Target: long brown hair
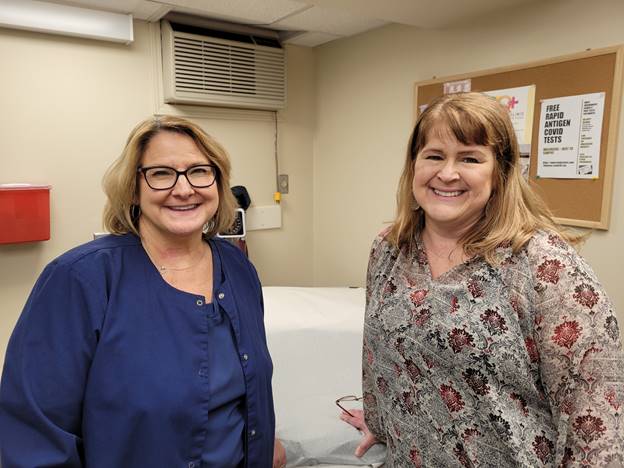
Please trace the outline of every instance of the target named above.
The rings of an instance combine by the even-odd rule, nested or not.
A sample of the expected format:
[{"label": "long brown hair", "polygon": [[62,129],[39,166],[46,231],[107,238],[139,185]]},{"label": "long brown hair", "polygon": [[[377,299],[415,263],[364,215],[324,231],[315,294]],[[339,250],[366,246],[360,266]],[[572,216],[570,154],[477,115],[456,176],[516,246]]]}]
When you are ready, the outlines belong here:
[{"label": "long brown hair", "polygon": [[106,230],[114,234],[132,233],[139,235],[136,215],[134,212],[137,193],[137,170],[148,144],[154,136],[161,132],[173,132],[189,136],[208,160],[217,167],[217,178],[216,182],[219,195],[219,207],[205,235],[209,237],[217,233],[226,231],[232,224],[237,203],[231,192],[229,183],[231,167],[228,155],[223,147],[196,124],[185,119],[173,116],[156,116],[139,123],[131,132],[122,153],[109,168],[103,178],[103,186],[107,199],[103,214],[103,223]]},{"label": "long brown hair", "polygon": [[520,153],[514,129],[507,110],[492,97],[479,93],[473,92],[446,95],[435,99],[420,115],[409,140],[406,157],[397,192],[397,213],[396,218],[387,236],[388,240],[397,247],[412,249],[424,226],[425,214],[416,204],[412,188],[417,154],[425,146],[430,130],[437,126],[444,126],[461,144],[486,146],[491,148],[495,157],[493,191],[481,218],[459,241],[467,255],[481,255],[490,263],[495,263],[495,248],[508,244],[515,253],[527,243],[537,229],[555,233],[574,245],[585,237],[564,230],[553,219],[552,214],[542,199],[522,177],[519,162]]}]

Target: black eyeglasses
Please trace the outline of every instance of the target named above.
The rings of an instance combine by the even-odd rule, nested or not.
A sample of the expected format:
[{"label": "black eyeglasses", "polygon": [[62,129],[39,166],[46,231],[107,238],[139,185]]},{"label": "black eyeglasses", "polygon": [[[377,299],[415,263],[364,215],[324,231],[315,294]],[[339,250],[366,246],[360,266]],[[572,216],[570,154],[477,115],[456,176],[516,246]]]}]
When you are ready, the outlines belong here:
[{"label": "black eyeglasses", "polygon": [[338,407],[349,415],[349,416],[353,417],[355,416],[340,404],[343,402],[349,402],[360,401],[364,398],[362,397],[358,397],[354,395],[349,395],[338,398],[335,402],[335,403]]},{"label": "black eyeglasses", "polygon": [[210,164],[197,165],[192,166],[183,171],[179,171],[173,168],[166,166],[161,166],[139,167],[136,173],[142,173],[148,186],[155,190],[167,190],[173,188],[176,184],[180,176],[184,175],[191,186],[195,188],[205,188],[209,187],[215,182],[217,170],[215,166]]}]

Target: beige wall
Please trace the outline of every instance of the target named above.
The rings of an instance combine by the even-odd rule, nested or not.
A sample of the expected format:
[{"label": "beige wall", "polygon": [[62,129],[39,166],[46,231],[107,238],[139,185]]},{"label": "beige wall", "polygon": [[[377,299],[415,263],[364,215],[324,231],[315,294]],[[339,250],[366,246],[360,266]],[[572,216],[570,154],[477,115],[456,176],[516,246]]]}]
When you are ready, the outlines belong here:
[{"label": "beige wall", "polygon": [[[393,218],[395,192],[413,117],[413,83],[422,80],[523,63],[570,53],[624,43],[624,3],[620,0],[551,0],[439,31],[429,31],[400,26],[391,26],[322,46],[318,52],[317,129],[314,154],[314,264],[315,280],[318,285],[363,285],[368,253],[372,239],[386,221]],[[620,126],[610,231],[594,233],[582,251],[597,272],[619,311],[620,323],[624,322],[624,290],[621,286],[624,261],[624,190],[618,181],[624,180],[624,116]]]},{"label": "beige wall", "polygon": [[[0,366],[9,336],[32,286],[45,264],[71,247],[90,240],[94,231],[101,231],[101,212],[104,201],[100,180],[106,168],[120,152],[131,128],[140,120],[156,112],[176,111],[159,101],[158,51],[154,39],[154,25],[135,21],[135,42],[130,46],[4,29],[0,29],[0,56],[2,60],[0,82],[3,110],[0,114],[0,183],[23,182],[51,184],[51,241],[0,247]],[[290,175],[290,194],[283,196],[283,229],[250,232],[248,241],[251,255],[266,285],[312,285],[312,185],[311,181],[315,92],[315,60],[311,49],[291,47],[287,51],[288,73],[288,106],[278,113],[278,142],[280,171]],[[271,204],[275,188],[274,117],[273,112],[201,111],[179,108],[176,113],[189,114],[229,149],[233,165],[233,184],[247,185],[254,205]]]}]

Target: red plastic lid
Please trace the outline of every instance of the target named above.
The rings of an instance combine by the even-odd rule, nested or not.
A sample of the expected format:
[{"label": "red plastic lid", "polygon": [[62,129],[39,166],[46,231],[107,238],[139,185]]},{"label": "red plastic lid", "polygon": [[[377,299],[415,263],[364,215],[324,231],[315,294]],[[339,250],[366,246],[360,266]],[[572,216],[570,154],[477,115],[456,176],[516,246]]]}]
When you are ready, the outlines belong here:
[{"label": "red plastic lid", "polygon": [[40,185],[24,183],[9,183],[7,184],[0,184],[0,191],[7,190],[50,190],[52,185]]}]

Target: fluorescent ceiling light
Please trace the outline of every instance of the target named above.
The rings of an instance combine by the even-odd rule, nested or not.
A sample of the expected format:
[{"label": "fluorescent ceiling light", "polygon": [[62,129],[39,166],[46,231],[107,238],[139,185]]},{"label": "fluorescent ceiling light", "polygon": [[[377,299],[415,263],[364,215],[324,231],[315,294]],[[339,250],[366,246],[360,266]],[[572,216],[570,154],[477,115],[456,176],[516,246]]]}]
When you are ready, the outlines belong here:
[{"label": "fluorescent ceiling light", "polygon": [[104,40],[128,44],[133,41],[133,32],[132,15],[106,12],[101,11],[31,0],[0,0],[0,27],[6,27],[41,32]]}]

